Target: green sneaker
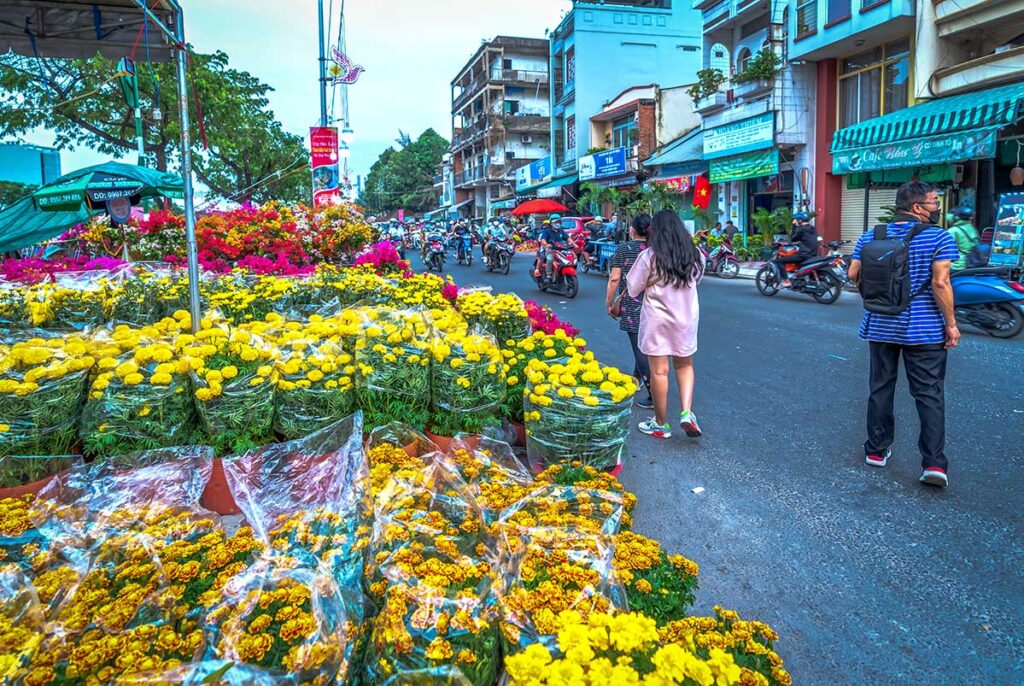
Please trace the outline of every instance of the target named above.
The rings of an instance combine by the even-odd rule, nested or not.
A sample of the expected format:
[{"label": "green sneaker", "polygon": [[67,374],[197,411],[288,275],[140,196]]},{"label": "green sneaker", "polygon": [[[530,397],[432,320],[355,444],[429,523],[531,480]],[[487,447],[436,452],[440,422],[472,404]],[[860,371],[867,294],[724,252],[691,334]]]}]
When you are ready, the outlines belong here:
[{"label": "green sneaker", "polygon": [[662,425],[658,424],[655,418],[652,417],[642,422],[638,425],[639,430],[643,433],[659,439],[667,439],[671,437],[671,431],[668,424]]},{"label": "green sneaker", "polygon": [[700,437],[702,433],[695,415],[691,412],[680,412],[680,426],[687,436],[693,438]]}]

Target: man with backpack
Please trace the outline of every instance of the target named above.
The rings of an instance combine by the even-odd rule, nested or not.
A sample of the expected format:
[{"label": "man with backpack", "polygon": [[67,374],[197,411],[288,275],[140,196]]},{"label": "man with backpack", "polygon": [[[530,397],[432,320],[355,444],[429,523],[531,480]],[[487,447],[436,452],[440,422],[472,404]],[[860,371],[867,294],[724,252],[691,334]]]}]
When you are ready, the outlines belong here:
[{"label": "man with backpack", "polygon": [[957,246],[950,234],[937,226],[939,207],[938,193],[927,183],[912,181],[901,185],[896,194],[897,213],[892,224],[875,226],[860,238],[853,252],[849,275],[858,285],[866,309],[859,335],[870,342],[870,391],[867,416],[867,440],[864,446],[867,464],[883,468],[890,457],[895,428],[894,395],[902,356],[911,393],[915,399],[921,425],[918,445],[922,456],[921,483],[946,487],[948,462],[944,453],[945,421],[944,383],[948,350],[959,344],[960,335],[955,318],[950,271],[951,262],[958,258]]}]

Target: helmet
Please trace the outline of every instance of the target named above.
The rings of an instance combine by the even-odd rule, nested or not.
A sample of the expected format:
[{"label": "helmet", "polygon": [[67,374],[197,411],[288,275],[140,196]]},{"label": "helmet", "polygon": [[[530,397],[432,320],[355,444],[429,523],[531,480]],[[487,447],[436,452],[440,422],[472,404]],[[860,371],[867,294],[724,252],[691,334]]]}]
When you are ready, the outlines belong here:
[{"label": "helmet", "polygon": [[950,212],[955,219],[969,221],[973,219],[974,215],[974,209],[968,206],[958,206],[953,208]]},{"label": "helmet", "polygon": [[599,222],[603,222],[605,221],[603,217],[599,215],[593,218],[593,221]]},{"label": "helmet", "polygon": [[561,215],[557,213],[552,213],[549,217],[550,220],[556,220],[561,219]]},{"label": "helmet", "polygon": [[808,221],[810,216],[805,212],[801,211],[793,214],[793,219],[799,221]]}]

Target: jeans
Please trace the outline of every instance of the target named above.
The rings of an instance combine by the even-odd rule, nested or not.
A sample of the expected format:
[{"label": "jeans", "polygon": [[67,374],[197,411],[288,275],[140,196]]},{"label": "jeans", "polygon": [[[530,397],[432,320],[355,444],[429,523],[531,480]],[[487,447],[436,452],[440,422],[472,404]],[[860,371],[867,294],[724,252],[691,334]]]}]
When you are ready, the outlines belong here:
[{"label": "jeans", "polygon": [[866,455],[881,455],[891,446],[894,438],[895,421],[894,414],[894,395],[899,373],[899,361],[902,356],[911,394],[915,400],[920,422],[919,446],[923,468],[936,467],[947,470],[948,464],[944,451],[945,432],[944,411],[944,382],[946,370],[947,352],[943,344],[901,345],[870,341],[870,392],[867,415],[867,440],[864,446]]},{"label": "jeans", "polygon": [[633,376],[640,380],[650,397],[650,366],[647,356],[640,351],[638,343],[638,333],[626,331],[630,342],[635,362],[634,367]]}]

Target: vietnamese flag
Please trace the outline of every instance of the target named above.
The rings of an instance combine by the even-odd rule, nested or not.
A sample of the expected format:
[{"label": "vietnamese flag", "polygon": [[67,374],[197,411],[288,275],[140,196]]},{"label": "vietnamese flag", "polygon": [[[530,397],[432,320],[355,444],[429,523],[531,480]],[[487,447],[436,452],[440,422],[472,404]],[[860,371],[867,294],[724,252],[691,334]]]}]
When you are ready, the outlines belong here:
[{"label": "vietnamese flag", "polygon": [[711,197],[711,185],[705,176],[698,176],[694,188],[694,196],[693,205],[704,210],[708,209]]}]

